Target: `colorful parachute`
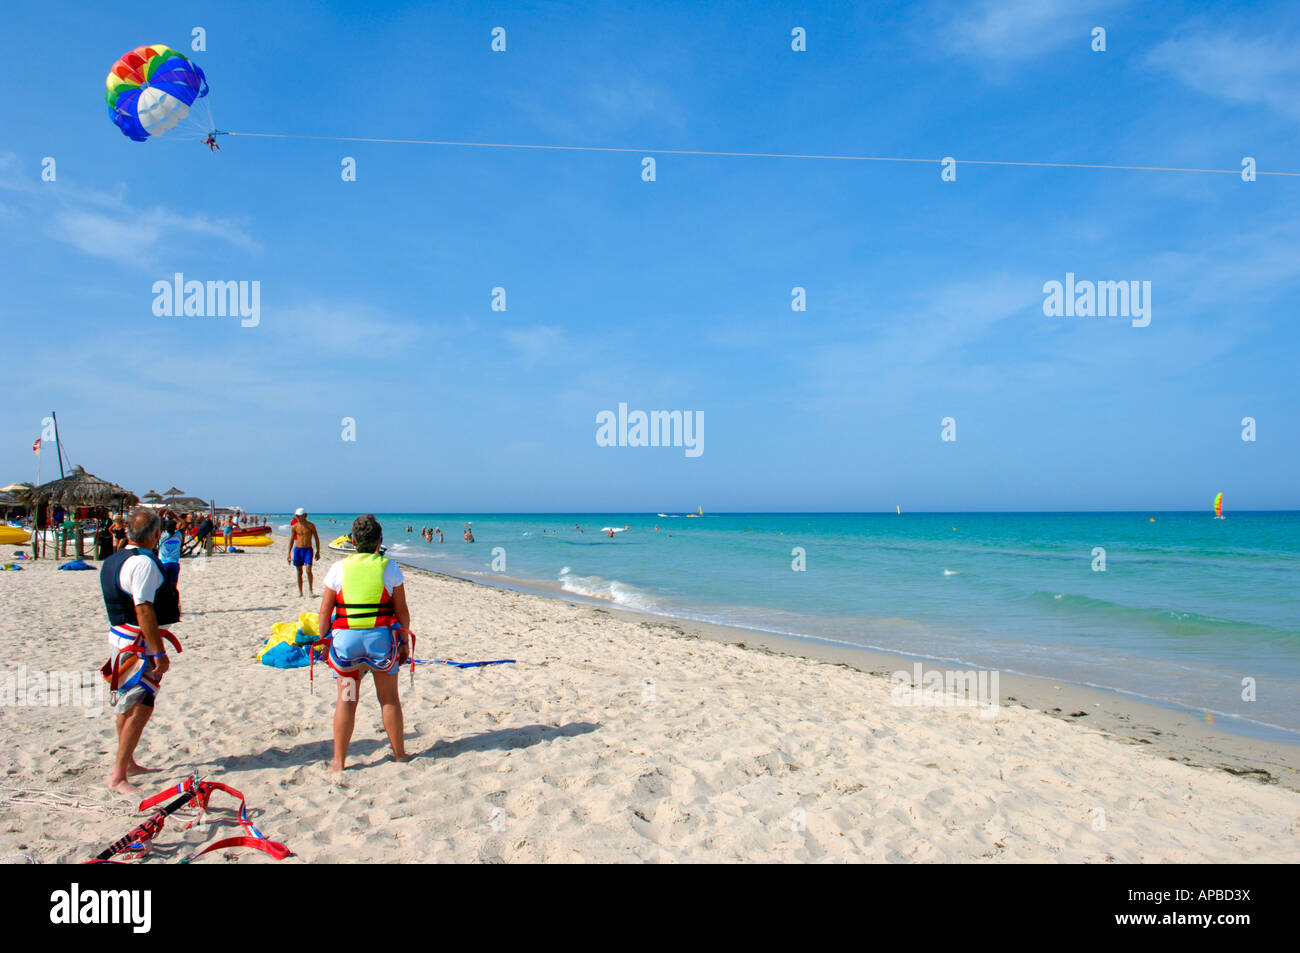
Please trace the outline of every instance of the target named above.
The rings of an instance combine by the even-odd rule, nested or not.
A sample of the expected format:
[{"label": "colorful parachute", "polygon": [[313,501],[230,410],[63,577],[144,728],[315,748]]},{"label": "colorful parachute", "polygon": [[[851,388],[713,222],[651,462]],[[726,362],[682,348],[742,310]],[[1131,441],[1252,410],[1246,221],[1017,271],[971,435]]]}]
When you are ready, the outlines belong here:
[{"label": "colorful parachute", "polygon": [[208,86],[203,71],[183,55],[163,45],[156,44],[131,50],[114,64],[107,77],[107,101],[111,118],[126,136],[133,140],[144,141],[174,129],[187,118],[194,103],[208,94]]}]

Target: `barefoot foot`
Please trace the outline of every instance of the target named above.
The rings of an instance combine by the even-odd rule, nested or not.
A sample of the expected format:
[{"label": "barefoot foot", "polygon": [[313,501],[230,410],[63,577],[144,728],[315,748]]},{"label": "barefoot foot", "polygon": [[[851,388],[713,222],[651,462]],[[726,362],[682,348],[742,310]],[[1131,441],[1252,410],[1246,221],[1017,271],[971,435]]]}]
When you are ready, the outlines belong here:
[{"label": "barefoot foot", "polygon": [[129,783],[125,778],[115,781],[111,780],[108,786],[110,791],[126,797],[132,797],[140,793],[140,789]]}]

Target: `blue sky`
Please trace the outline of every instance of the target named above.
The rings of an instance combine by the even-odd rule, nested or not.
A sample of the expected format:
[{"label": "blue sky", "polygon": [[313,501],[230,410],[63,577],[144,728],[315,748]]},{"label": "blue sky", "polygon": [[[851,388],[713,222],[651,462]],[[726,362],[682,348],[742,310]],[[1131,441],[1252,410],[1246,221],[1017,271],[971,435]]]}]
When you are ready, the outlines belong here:
[{"label": "blue sky", "polygon": [[[997,4],[287,4],[62,5],[58,18],[33,5],[5,12],[12,70],[23,89],[0,105],[0,213],[9,394],[0,428],[0,484],[35,477],[32,443],[52,408],[73,461],[139,492],[171,485],[251,509],[458,511],[888,510],[1203,508],[1218,489],[1235,509],[1300,508],[1299,325],[1300,179],[964,165],[962,158],[1234,168],[1249,154],[1263,170],[1300,171],[1300,13],[1293,4],[1042,2]],[[641,154],[524,151],[225,136],[219,156],[194,141],[129,142],[107,119],[102,79],[123,52],[153,42],[184,50],[207,72],[216,126],[235,132],[712,150],[958,158],[957,182],[941,182],[938,165],[657,156],[657,182],[641,181]],[[1042,284],[1070,272],[1082,279],[1151,281],[1153,321],[1044,317]],[[179,271],[192,279],[261,282],[261,321],[154,316],[152,284]],[[703,411],[706,449],[598,447],[595,414],[618,407]],[[957,441],[940,441],[941,418],[957,419]],[[1090,49],[1092,27],[1107,29],[1107,52]],[[807,30],[807,52],[791,51],[791,28]],[[807,312],[790,310],[793,287],[807,289]],[[1257,419],[1257,442],[1240,440],[1244,416]],[[341,181],[343,157],[357,159],[357,182]],[[206,29],[206,52],[189,50],[193,27]],[[489,49],[495,26],[506,28],[507,52]],[[56,159],[57,181],[40,181],[45,156]],[[490,310],[496,286],[506,288],[508,311]],[[342,417],[356,419],[356,441],[341,440]]]}]

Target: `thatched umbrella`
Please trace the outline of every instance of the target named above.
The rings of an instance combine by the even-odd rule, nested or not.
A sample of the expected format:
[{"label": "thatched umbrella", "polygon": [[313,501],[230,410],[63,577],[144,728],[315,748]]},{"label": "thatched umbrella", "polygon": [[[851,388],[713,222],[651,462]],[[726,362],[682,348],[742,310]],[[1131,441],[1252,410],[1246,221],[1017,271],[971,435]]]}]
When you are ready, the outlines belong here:
[{"label": "thatched umbrella", "polygon": [[117,506],[122,508],[139,503],[139,498],[127,489],[88,473],[80,466],[76,466],[71,473],[64,477],[27,490],[21,497],[28,504],[48,503],[69,506]]},{"label": "thatched umbrella", "polygon": [[184,491],[177,488],[174,486],[165,492],[165,496],[169,497],[178,496],[182,496],[184,493]]},{"label": "thatched umbrella", "polygon": [[154,490],[150,490],[141,498],[153,502],[161,501],[164,499],[162,495],[158,493]]},{"label": "thatched umbrella", "polygon": [[32,488],[32,484],[23,482],[25,483],[15,483],[4,487],[0,487],[0,492],[9,493],[22,493]]}]

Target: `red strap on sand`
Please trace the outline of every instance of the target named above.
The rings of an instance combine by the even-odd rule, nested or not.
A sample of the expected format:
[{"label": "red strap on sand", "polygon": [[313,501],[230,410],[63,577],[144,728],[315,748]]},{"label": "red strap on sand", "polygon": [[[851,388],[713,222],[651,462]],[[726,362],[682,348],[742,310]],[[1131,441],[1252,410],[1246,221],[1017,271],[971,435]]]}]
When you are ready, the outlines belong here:
[{"label": "red strap on sand", "polygon": [[[140,803],[138,810],[145,811],[165,801],[180,798],[170,809],[177,810],[191,803],[197,807],[199,815],[186,826],[187,830],[202,819],[209,806],[211,795],[218,790],[224,792],[239,800],[238,823],[245,829],[246,834],[220,840],[204,848],[184,862],[188,863],[213,850],[242,846],[260,850],[279,861],[293,854],[286,845],[266,839],[248,817],[245,796],[239,790],[220,782],[198,781],[194,775]],[[142,823],[119,842],[125,850],[132,849],[126,845],[138,842],[138,847],[145,847],[163,828],[167,815],[164,810],[156,813]]]},{"label": "red strap on sand", "polygon": [[187,862],[194,860],[209,852],[221,849],[237,847],[248,847],[263,851],[276,860],[283,860],[293,854],[284,844],[257,837],[247,836],[235,836],[215,842],[192,856]]},{"label": "red strap on sand", "polygon": [[156,795],[140,803],[137,810],[142,812],[172,797],[177,796],[193,789],[194,785],[194,778],[190,777],[183,782]]}]

